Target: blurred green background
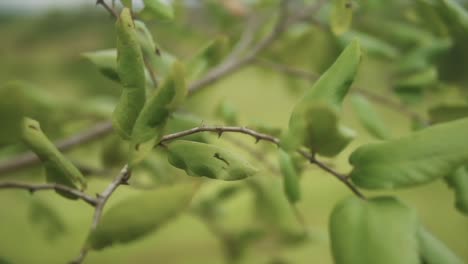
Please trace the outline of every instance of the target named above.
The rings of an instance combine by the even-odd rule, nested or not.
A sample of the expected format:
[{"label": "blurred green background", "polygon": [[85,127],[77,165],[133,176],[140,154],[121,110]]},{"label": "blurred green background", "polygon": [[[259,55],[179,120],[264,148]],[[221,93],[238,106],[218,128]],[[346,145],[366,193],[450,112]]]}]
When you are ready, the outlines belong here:
[{"label": "blurred green background", "polygon": [[[115,36],[112,18],[93,3],[85,3],[85,5],[68,9],[24,10],[3,5],[0,16],[0,85],[14,79],[29,82],[34,90],[46,94],[58,109],[68,104],[67,110],[47,111],[47,118],[62,121],[64,126],[50,125],[45,131],[56,139],[84,130],[99,120],[104,119],[102,115],[92,115],[87,112],[88,102],[102,102],[104,111],[119,97],[120,89],[118,84],[103,77],[90,62],[81,57],[80,53],[115,47]],[[62,199],[52,192],[39,192],[32,195],[20,190],[1,190],[0,195],[0,258],[13,263],[64,263],[76,257],[89,229],[93,212],[87,204]],[[249,66],[191,98],[184,109],[198,115],[208,124],[219,124],[214,113],[218,103],[225,100],[238,109],[241,126],[259,122],[282,128],[286,127],[291,109],[303,90],[310,85],[307,81],[286,77],[279,73],[256,66]],[[189,263],[193,264],[224,263],[222,248],[219,242],[201,221],[189,213],[185,213],[150,236],[127,245],[117,245],[103,251],[91,252],[84,263]],[[269,263],[273,256],[294,263],[332,263],[327,232],[328,217],[335,203],[351,193],[339,181],[315,168],[309,166],[301,179],[303,198],[298,206],[312,237],[308,242],[295,247],[280,247],[272,243],[261,243],[250,246],[243,263]],[[443,181],[396,193],[402,200],[416,209],[424,225],[466,261],[468,261],[468,219],[453,208],[454,196]],[[164,22],[148,23],[163,48],[183,59],[189,58],[218,31],[237,38],[242,26],[242,18],[232,18],[220,22],[216,15],[201,20],[195,11],[193,15],[184,14],[182,22],[175,24]],[[281,50],[282,43],[274,46],[269,56],[315,72],[322,72],[336,57],[340,48],[328,32],[314,28],[300,45],[290,47],[286,56],[274,50]],[[360,70],[356,86],[390,97],[391,64],[384,60],[367,55]],[[245,190],[222,206],[226,228],[234,230],[255,222],[252,194]],[[340,171],[346,172],[351,170],[346,157],[359,145],[373,140],[356,120],[347,102],[344,109],[346,124],[356,130],[359,136],[340,156],[330,162]],[[80,164],[93,168],[103,168],[98,155],[101,142],[95,142],[74,150],[67,155]],[[32,199],[38,199],[54,210],[60,220],[52,230],[59,230],[55,235],[31,215]],[[390,128],[393,136],[403,135],[411,130],[411,123],[406,116],[379,105],[378,110]],[[21,180],[44,181],[40,167],[0,176],[0,180]],[[112,176],[118,172],[114,169],[90,178],[89,194],[100,192]],[[110,199],[110,205],[137,191],[124,186]],[[13,153],[21,152],[24,147],[19,145],[2,149],[0,159],[5,160]],[[262,143],[254,145],[251,138],[233,135],[233,137],[264,152],[269,148]],[[194,201],[213,189],[229,183],[207,182]],[[149,172],[133,179],[136,185],[154,181]],[[425,104],[416,107],[417,110],[442,98],[430,95]],[[185,177],[179,171],[171,170],[173,177]],[[259,174],[266,177],[273,176],[264,168]],[[446,95],[443,100],[456,100],[457,96]],[[276,161],[275,155],[268,155],[269,160]],[[226,140],[223,144],[235,145]],[[246,151],[237,147],[239,152]]]}]

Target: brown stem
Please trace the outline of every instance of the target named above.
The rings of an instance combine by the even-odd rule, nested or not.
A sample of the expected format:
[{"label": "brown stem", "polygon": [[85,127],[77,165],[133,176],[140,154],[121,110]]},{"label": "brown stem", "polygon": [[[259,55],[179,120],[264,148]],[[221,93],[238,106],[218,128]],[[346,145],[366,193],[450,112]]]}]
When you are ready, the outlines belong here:
[{"label": "brown stem", "polygon": [[84,201],[92,206],[96,206],[98,203],[97,199],[94,198],[81,191],[69,187],[64,185],[56,184],[33,184],[17,182],[0,182],[0,189],[22,189],[27,190],[32,193],[36,191],[50,190],[54,190],[68,193],[69,194]]}]

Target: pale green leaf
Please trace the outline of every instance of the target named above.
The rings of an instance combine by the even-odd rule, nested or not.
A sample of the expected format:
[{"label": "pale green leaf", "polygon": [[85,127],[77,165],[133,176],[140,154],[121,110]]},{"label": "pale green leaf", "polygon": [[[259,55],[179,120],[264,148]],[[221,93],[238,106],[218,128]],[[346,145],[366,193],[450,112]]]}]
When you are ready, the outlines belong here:
[{"label": "pale green leaf", "polygon": [[152,19],[167,20],[172,20],[174,17],[174,10],[171,4],[170,4],[163,0],[143,0],[144,5],[145,5],[144,9],[140,12],[140,15],[143,19],[148,20]]},{"label": "pale green leaf", "polygon": [[330,20],[331,28],[334,34],[339,35],[347,31],[350,27],[352,22],[353,10],[353,0],[331,0],[332,7]]},{"label": "pale green leaf", "polygon": [[[38,122],[28,118],[23,118],[21,137],[24,143],[38,156],[45,168],[48,182],[62,184],[71,187],[71,188],[82,189],[86,188],[86,181],[81,173],[57,148],[46,136],[42,131]],[[77,198],[67,193],[56,191],[59,193],[68,198]]]},{"label": "pale green leaf", "polygon": [[367,201],[354,197],[350,197],[337,204],[332,213],[330,219],[330,234],[332,254],[336,264],[419,264],[418,244],[416,237],[419,224],[415,212],[403,204],[393,197],[381,197],[373,198]]},{"label": "pale green leaf", "polygon": [[228,181],[239,180],[252,176],[257,172],[257,169],[254,167],[240,155],[227,150],[224,148],[209,144],[183,140],[179,140],[169,144],[168,149],[169,153],[168,160],[173,166],[184,170],[188,175]]},{"label": "pale green leaf", "polygon": [[298,202],[301,198],[301,192],[300,188],[299,177],[292,158],[288,153],[281,149],[280,149],[278,154],[279,158],[280,171],[283,176],[283,188],[287,198],[292,203]]},{"label": "pale green leaf", "polygon": [[464,262],[457,256],[445,245],[426,230],[424,228],[420,227],[418,231],[417,236],[419,244],[419,249],[421,258],[424,264],[463,264]]},{"label": "pale green leaf", "polygon": [[362,124],[367,130],[371,135],[379,139],[388,139],[390,136],[389,130],[386,126],[383,120],[372,106],[368,100],[364,97],[360,95],[352,95],[351,99],[355,112]]},{"label": "pale green leaf", "polygon": [[346,45],[350,43],[353,39],[358,39],[362,47],[363,51],[364,51],[371,55],[388,59],[396,59],[400,54],[399,50],[391,44],[383,40],[376,37],[363,32],[349,31],[341,36],[339,39],[342,45]]},{"label": "pale green leaf", "polygon": [[102,74],[110,79],[115,81],[120,82],[119,75],[117,71],[117,51],[114,49],[109,49],[105,50],[101,50],[93,52],[87,52],[82,54],[82,56],[92,62],[98,69]]},{"label": "pale green leaf", "polygon": [[354,151],[350,157],[350,162],[353,167],[351,174],[351,178],[355,184],[361,187],[371,189],[385,189],[409,187],[427,183],[447,175],[455,169],[468,162],[468,142],[466,139],[466,131],[468,131],[468,118],[458,120],[437,125],[423,129],[401,138],[379,143],[367,144]]},{"label": "pale green leaf", "polygon": [[93,249],[99,250],[113,245],[119,243],[128,243],[141,238],[161,227],[176,216],[185,209],[188,205],[194,192],[194,187],[190,184],[179,184],[172,186],[159,188],[155,190],[147,191],[126,199],[118,203],[105,212],[98,226],[90,235],[88,239],[88,245]]},{"label": "pale green leaf", "polygon": [[468,166],[462,166],[455,171],[451,174],[446,177],[445,179],[448,184],[453,190],[455,194],[455,206],[458,210],[468,216]]}]

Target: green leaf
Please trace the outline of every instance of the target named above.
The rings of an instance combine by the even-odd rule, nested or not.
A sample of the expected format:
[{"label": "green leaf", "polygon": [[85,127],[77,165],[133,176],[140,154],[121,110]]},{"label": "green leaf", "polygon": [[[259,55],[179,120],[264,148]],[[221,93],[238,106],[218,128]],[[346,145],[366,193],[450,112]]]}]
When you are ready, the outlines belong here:
[{"label": "green leaf", "polygon": [[441,15],[444,19],[448,25],[449,30],[450,30],[456,35],[465,36],[468,32],[468,12],[464,9],[462,5],[456,1],[452,0],[437,0],[436,2],[439,11]]},{"label": "green leaf", "polygon": [[462,166],[454,172],[446,177],[445,178],[447,183],[453,190],[455,194],[455,206],[458,210],[468,216],[468,166]]},{"label": "green leaf", "polygon": [[330,20],[332,32],[336,35],[340,35],[345,32],[350,28],[352,22],[353,10],[353,2],[350,0],[332,0],[332,7]]},{"label": "green leaf", "polygon": [[218,106],[216,109],[216,116],[224,121],[225,124],[234,126],[238,124],[238,113],[237,108],[233,105],[226,101],[222,101]]},{"label": "green leaf", "polygon": [[350,163],[354,167],[351,173],[351,178],[355,184],[361,187],[371,189],[385,189],[409,187],[427,183],[447,175],[455,169],[468,162],[468,142],[466,139],[466,131],[468,131],[468,118],[460,120],[432,126],[427,128],[413,133],[405,137],[380,143],[368,144],[360,147],[351,154],[350,159]]},{"label": "green leaf", "polygon": [[161,20],[172,20],[174,17],[174,11],[172,5],[163,0],[143,0],[145,6],[144,8],[140,13],[140,17],[141,17],[146,20],[156,19]]},{"label": "green leaf", "polygon": [[188,175],[228,181],[240,180],[254,175],[258,171],[253,166],[240,155],[229,151],[214,145],[190,141],[180,140],[169,144],[168,149],[169,153],[168,160],[174,167],[185,170]]},{"label": "green leaf", "polygon": [[[57,148],[43,133],[38,122],[28,118],[23,118],[21,137],[24,143],[38,156],[45,168],[47,180],[47,182],[61,184],[78,189],[86,189],[86,181],[81,173]],[[56,191],[58,193],[67,198],[76,199],[76,197],[64,192]]]},{"label": "green leaf", "polygon": [[142,160],[149,152],[164,134],[164,129],[170,114],[176,110],[182,103],[184,101],[187,94],[187,90],[184,78],[184,72],[183,65],[179,63],[174,63],[171,72],[166,80],[151,98],[147,101],[142,110],[135,123],[132,135],[132,145],[134,146],[132,149],[132,164]]},{"label": "green leaf", "polygon": [[117,243],[128,243],[141,238],[156,230],[171,220],[186,208],[190,202],[194,189],[191,184],[179,184],[168,187],[162,187],[151,191],[147,191],[121,201],[104,213],[101,221],[97,227],[90,235],[88,239],[88,244],[92,249],[99,250],[113,245]]},{"label": "green leaf", "polygon": [[369,35],[363,32],[351,31],[342,35],[339,39],[342,45],[346,45],[350,43],[353,39],[358,39],[364,51],[372,55],[392,60],[398,58],[400,54],[399,50],[394,46],[388,43],[383,40],[371,35]]},{"label": "green leaf", "polygon": [[191,80],[194,80],[198,78],[209,69],[216,65],[220,63],[227,53],[228,51],[228,37],[221,35],[211,41],[198,51],[194,57],[190,59],[188,63],[189,75]]},{"label": "green leaf", "polygon": [[[202,119],[194,115],[178,113],[174,113],[168,120],[165,128],[166,134],[170,134],[190,129],[202,125],[203,121]],[[209,141],[207,134],[203,133],[198,133],[183,137],[181,139],[206,143]]]},{"label": "green leaf", "polygon": [[360,95],[352,95],[351,99],[355,112],[362,124],[367,130],[371,135],[379,139],[387,139],[390,137],[389,130],[384,123],[382,118],[378,114],[366,98]]},{"label": "green leaf", "polygon": [[414,264],[419,263],[418,246],[416,236],[418,225],[416,213],[393,197],[381,197],[373,198],[367,201],[362,200],[356,197],[350,197],[337,204],[332,213],[330,219],[330,233],[332,253],[336,264],[373,264],[377,263],[382,264]]},{"label": "green leaf", "polygon": [[102,142],[101,156],[101,161],[105,168],[110,168],[114,167],[121,166],[128,162],[129,150],[129,145],[119,137],[116,135],[111,135]]},{"label": "green leaf", "polygon": [[29,221],[36,226],[41,229],[41,230],[47,239],[52,240],[65,233],[66,229],[65,223],[58,213],[46,203],[40,200],[35,197],[29,200],[31,200],[29,212]]},{"label": "green leaf", "polygon": [[298,174],[295,167],[292,157],[288,153],[281,149],[279,151],[279,162],[281,174],[283,175],[283,188],[287,198],[291,203],[295,203],[299,201],[301,197],[299,178]]},{"label": "green leaf", "polygon": [[117,51],[114,49],[109,49],[105,50],[101,50],[93,52],[87,52],[82,54],[83,57],[87,59],[94,64],[103,75],[110,79],[114,81],[120,82],[120,78],[117,69]]},{"label": "green leaf", "polygon": [[421,258],[425,264],[461,264],[465,263],[440,241],[431,234],[426,230],[424,228],[420,227],[418,231],[417,236],[419,244],[419,249]]},{"label": "green leaf", "polygon": [[[289,150],[297,148],[301,145],[305,145],[315,152],[322,155],[329,156],[333,156],[337,154],[349,143],[352,138],[352,133],[339,124],[339,120],[338,113],[341,108],[341,104],[349,89],[356,75],[361,58],[360,44],[356,41],[352,41],[345,49],[335,62],[306,93],[294,108],[289,121],[289,130],[285,138],[283,147]],[[327,138],[320,138],[323,136]]]},{"label": "green leaf", "polygon": [[438,105],[440,106],[432,107],[429,111],[430,121],[435,124],[450,121],[452,121],[463,118],[468,117],[468,105]]},{"label": "green leaf", "polygon": [[399,79],[396,83],[394,88],[395,92],[401,96],[408,101],[420,100],[423,94],[424,90],[434,86],[438,83],[438,73],[435,67],[432,66],[417,72],[412,73]]},{"label": "green leaf", "polygon": [[286,146],[286,149],[293,149],[300,145],[304,145],[320,155],[331,157],[336,155],[344,149],[355,137],[355,133],[351,130],[340,123],[339,117],[337,111],[328,105],[319,102],[314,105],[308,107],[307,111],[302,112],[302,115],[295,115],[291,116],[289,129],[290,131],[288,136],[282,140],[282,146]]},{"label": "green leaf", "polygon": [[125,139],[130,139],[134,124],[145,102],[145,76],[142,52],[137,39],[134,23],[129,9],[125,8],[122,12],[120,17],[117,21],[116,25],[117,37],[117,50],[118,54],[117,61],[117,69],[123,88],[122,93],[113,115],[113,123],[114,127],[121,137]]},{"label": "green leaf", "polygon": [[304,231],[295,215],[294,210],[283,193],[280,180],[276,178],[260,175],[257,177],[252,178],[247,182],[255,195],[255,205],[254,209],[256,215],[259,220],[266,224],[267,227],[282,238],[287,240],[290,239],[299,238],[305,236]]}]

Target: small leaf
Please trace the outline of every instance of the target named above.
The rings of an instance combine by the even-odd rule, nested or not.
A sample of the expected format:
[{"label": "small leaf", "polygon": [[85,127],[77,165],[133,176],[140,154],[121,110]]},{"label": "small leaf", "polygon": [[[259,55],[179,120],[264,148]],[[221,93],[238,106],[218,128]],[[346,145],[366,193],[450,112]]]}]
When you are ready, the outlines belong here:
[{"label": "small leaf", "polygon": [[409,102],[421,100],[425,89],[435,86],[438,82],[438,73],[436,67],[429,67],[422,70],[408,75],[401,78],[397,81],[394,88],[395,92],[399,95],[404,99]]},{"label": "small leaf", "polygon": [[227,53],[228,51],[228,38],[225,36],[218,36],[213,40],[211,41],[202,48],[196,54],[188,63],[189,75],[191,80],[194,80],[198,78],[209,69],[216,65],[220,63]]},{"label": "small leaf", "polygon": [[168,20],[172,20],[174,17],[174,11],[172,5],[163,0],[143,0],[144,5],[145,5],[144,9],[140,12],[140,15],[143,19],[148,20],[155,19]]},{"label": "small leaf", "polygon": [[218,106],[216,110],[216,116],[224,121],[225,124],[234,126],[238,124],[238,112],[235,106],[226,101],[222,101]]},{"label": "small leaf", "polygon": [[131,137],[134,124],[145,102],[145,84],[146,82],[144,70],[143,56],[137,38],[134,23],[132,19],[130,9],[124,8],[116,24],[117,38],[117,50],[118,54],[117,63],[117,70],[124,89],[117,105],[114,111],[113,118],[113,126],[122,138],[127,139]]},{"label": "small leaf", "polygon": [[435,124],[450,121],[452,121],[463,118],[468,117],[468,105],[440,105],[429,109],[429,114],[431,123]]},{"label": "small leaf", "polygon": [[[57,183],[78,189],[86,189],[86,181],[81,173],[57,148],[43,133],[38,122],[28,118],[24,118],[22,126],[22,131],[21,136],[23,141],[41,160],[45,168],[47,181],[51,183]],[[64,192],[56,191],[60,194],[67,198],[76,199],[76,197]]]},{"label": "small leaf", "polygon": [[363,32],[351,31],[342,35],[339,39],[342,45],[346,45],[350,43],[354,39],[358,39],[361,45],[363,50],[369,54],[388,59],[392,60],[398,58],[400,54],[399,50],[394,46],[388,43],[383,40]]},{"label": "small leaf", "polygon": [[279,153],[279,162],[281,174],[283,175],[283,188],[287,198],[291,203],[295,203],[299,201],[301,197],[300,188],[299,177],[293,162],[293,160],[290,155],[286,152],[280,148]]},{"label": "small leaf", "polygon": [[370,103],[365,97],[358,95],[353,95],[351,99],[355,112],[362,124],[369,132],[373,136],[379,139],[387,139],[390,137],[389,130],[384,123],[381,118],[377,113]]},{"label": "small leaf", "polygon": [[147,191],[121,201],[104,213],[102,220],[94,231],[90,235],[88,239],[88,244],[92,249],[99,250],[113,245],[117,243],[128,243],[141,238],[154,231],[165,224],[185,209],[188,205],[194,192],[192,184],[179,184],[168,187],[162,187],[152,191]]},{"label": "small leaf", "polygon": [[413,133],[405,137],[380,143],[367,144],[354,151],[350,157],[350,163],[354,167],[351,173],[351,178],[355,184],[361,187],[371,189],[385,189],[409,187],[427,183],[447,175],[455,168],[459,167],[468,162],[468,142],[466,139],[466,131],[468,131],[468,118],[432,126]]},{"label": "small leaf", "polygon": [[135,123],[132,135],[132,145],[134,146],[132,152],[132,164],[141,161],[149,152],[160,139],[163,135],[165,126],[170,115],[173,112],[180,106],[185,99],[187,92],[184,77],[184,72],[183,65],[179,63],[174,63],[168,78],[150,99],[145,104]]},{"label": "small leaf", "polygon": [[29,212],[29,218],[30,222],[40,228],[44,234],[47,239],[51,240],[55,239],[66,231],[66,227],[64,221],[56,211],[44,202],[34,197],[31,201]]},{"label": "small leaf", "polygon": [[263,222],[278,235],[282,238],[287,240],[304,236],[304,231],[296,217],[293,209],[283,192],[281,185],[281,181],[279,179],[260,175],[257,177],[251,178],[248,183],[255,195],[255,208],[254,206],[255,213],[258,219]]},{"label": "small leaf", "polygon": [[330,233],[332,253],[336,264],[412,264],[419,263],[418,246],[416,236],[418,225],[418,221],[415,212],[403,204],[393,197],[381,197],[373,198],[367,201],[362,200],[356,197],[350,197],[337,204],[332,213],[330,219]]},{"label": "small leaf", "polygon": [[[356,75],[361,58],[360,44],[356,41],[352,41],[345,49],[335,62],[306,93],[294,108],[289,121],[289,130],[287,135],[285,136],[284,147],[289,150],[297,148],[301,145],[305,145],[318,154],[329,156],[333,156],[337,154],[349,143],[352,138],[350,131],[339,124],[339,120],[338,113],[341,108],[341,104],[349,89]],[[326,139],[320,137],[326,135]]]},{"label": "small leaf", "polygon": [[340,35],[345,32],[350,28],[352,22],[353,10],[353,2],[350,0],[332,0],[332,5],[331,16],[330,20],[332,32],[336,35]]},{"label": "small leaf", "polygon": [[453,190],[455,194],[455,206],[458,210],[468,216],[468,166],[462,166],[454,172],[445,178],[447,183]]},{"label": "small leaf", "polygon": [[420,254],[424,264],[461,264],[465,263],[440,241],[436,238],[424,228],[420,227],[418,231],[417,236],[419,244],[419,248]]},{"label": "small leaf", "polygon": [[185,170],[188,175],[228,181],[240,180],[254,175],[257,171],[253,166],[240,155],[236,154],[214,145],[190,141],[179,140],[168,145],[168,149],[169,153],[168,160],[174,167]]},{"label": "small leaf", "polygon": [[82,56],[90,61],[95,65],[96,65],[100,72],[105,76],[110,79],[114,81],[120,82],[120,78],[117,69],[117,51],[114,49],[109,49],[105,50],[101,50],[93,52],[87,52],[82,54]]}]

